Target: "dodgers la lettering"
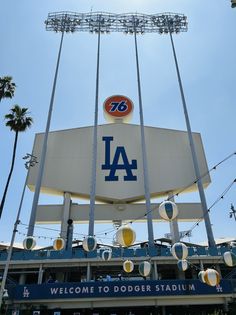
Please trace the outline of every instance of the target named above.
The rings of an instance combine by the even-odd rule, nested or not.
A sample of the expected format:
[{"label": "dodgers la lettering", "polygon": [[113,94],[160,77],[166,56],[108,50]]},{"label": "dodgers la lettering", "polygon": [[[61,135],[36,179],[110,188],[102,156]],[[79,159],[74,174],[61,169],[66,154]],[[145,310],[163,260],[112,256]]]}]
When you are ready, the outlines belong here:
[{"label": "dodgers la lettering", "polygon": [[27,287],[24,287],[23,290],[23,297],[25,298],[29,298],[30,293]]},{"label": "dodgers la lettering", "polygon": [[[119,176],[115,174],[119,170],[125,170],[127,175],[123,176],[123,181],[135,181],[137,180],[137,176],[133,175],[132,170],[138,169],[137,168],[137,160],[133,159],[130,164],[124,147],[125,146],[117,146],[115,152],[112,163],[111,160],[111,142],[113,141],[113,137],[111,136],[105,136],[101,139],[105,142],[105,162],[102,166],[102,170],[110,170],[109,176],[105,176],[105,181],[119,181]],[[122,159],[123,163],[119,163]]]}]

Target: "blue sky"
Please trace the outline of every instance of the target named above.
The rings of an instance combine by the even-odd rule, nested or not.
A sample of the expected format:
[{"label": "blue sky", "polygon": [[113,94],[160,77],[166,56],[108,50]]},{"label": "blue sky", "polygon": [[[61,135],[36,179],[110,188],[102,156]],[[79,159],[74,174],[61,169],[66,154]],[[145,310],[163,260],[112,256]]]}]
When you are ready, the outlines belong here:
[{"label": "blue sky", "polygon": [[[0,105],[0,136],[1,166],[0,193],[2,193],[9,169],[14,135],[4,124],[4,116],[14,103],[29,108],[35,123],[28,132],[20,135],[15,168],[0,225],[0,241],[9,241],[26,174],[22,158],[27,152],[31,152],[35,133],[44,131],[59,43],[60,35],[45,31],[44,22],[49,12],[68,11],[80,12],[99,11],[118,13],[136,12],[149,14],[167,12],[184,13],[188,18],[189,28],[188,32],[174,36],[175,43],[191,122],[192,130],[201,133],[209,168],[236,150],[235,139],[235,119],[236,115],[235,96],[236,70],[235,54],[236,46],[236,9],[231,9],[229,0],[212,1],[192,0],[131,0],[127,1],[87,0],[43,0],[39,2],[27,0],[6,0],[1,2],[0,35],[1,40],[0,59],[0,76],[12,75],[17,86],[14,99],[2,101]],[[97,36],[86,33],[77,33],[65,36],[52,121],[51,130],[65,129],[93,125],[95,87],[96,50]],[[156,34],[146,34],[138,38],[145,125],[166,128],[186,130],[169,37]],[[132,122],[139,123],[133,37],[115,33],[102,36],[101,47],[101,76],[99,96],[99,124],[105,123],[102,111],[102,104],[106,97],[115,94],[125,94],[133,100],[136,108]],[[235,221],[229,218],[230,203],[236,204],[235,196],[236,190],[235,183],[226,196],[211,210],[211,219],[215,237],[235,236]],[[205,192],[209,207],[235,178],[236,155],[211,173],[212,183]],[[21,222],[27,225],[29,218],[33,194],[27,191],[22,211]],[[204,223],[194,229],[191,241],[206,241]],[[167,223],[154,224],[155,237],[161,237],[170,230]],[[199,201],[198,194],[191,195],[183,194],[175,201]],[[54,237],[58,236],[58,232],[36,229],[36,235]],[[60,198],[41,196],[40,203],[63,202]],[[135,224],[139,240],[147,239],[146,233],[140,233],[140,225]],[[76,232],[83,234],[87,233],[87,227],[76,226]],[[181,230],[190,228],[193,224],[180,224]],[[38,239],[39,244],[50,244],[50,240]],[[21,225],[18,232],[25,233],[26,227]],[[107,227],[99,225],[96,229],[97,233]],[[21,241],[24,236],[19,234],[16,241]],[[104,237],[101,241],[109,241]]]}]

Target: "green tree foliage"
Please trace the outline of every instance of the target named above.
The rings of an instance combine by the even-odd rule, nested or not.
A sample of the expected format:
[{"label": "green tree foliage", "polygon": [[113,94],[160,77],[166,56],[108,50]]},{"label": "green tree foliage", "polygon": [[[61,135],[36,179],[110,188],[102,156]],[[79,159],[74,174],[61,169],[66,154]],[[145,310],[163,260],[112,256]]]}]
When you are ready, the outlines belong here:
[{"label": "green tree foliage", "polygon": [[10,113],[6,115],[5,116],[6,122],[6,126],[10,128],[10,130],[15,132],[15,137],[14,141],[12,157],[11,166],[7,180],[4,191],[0,207],[0,219],[2,214],[2,213],[4,206],[7,193],[14,166],[15,161],[17,144],[18,140],[18,136],[19,132],[23,132],[27,130],[32,125],[33,121],[32,117],[28,116],[29,112],[28,113],[28,108],[22,108],[18,105],[14,105],[14,107],[10,109]]},{"label": "green tree foliage", "polygon": [[3,76],[5,77],[0,77],[0,101],[5,98],[12,98],[14,96],[16,85],[13,81],[12,83],[12,77],[10,76]]}]

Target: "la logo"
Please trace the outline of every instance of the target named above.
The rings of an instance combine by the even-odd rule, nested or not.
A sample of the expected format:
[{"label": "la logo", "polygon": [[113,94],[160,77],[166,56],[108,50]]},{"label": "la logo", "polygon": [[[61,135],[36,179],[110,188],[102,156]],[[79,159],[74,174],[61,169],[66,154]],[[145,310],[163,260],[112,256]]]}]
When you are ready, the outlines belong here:
[{"label": "la logo", "polygon": [[[137,168],[137,160],[131,160],[130,164],[124,147],[125,146],[117,146],[115,152],[112,163],[111,160],[110,154],[111,150],[111,142],[113,141],[113,137],[111,136],[106,136],[101,139],[105,142],[105,162],[102,166],[102,170],[110,170],[109,175],[105,177],[105,181],[117,181],[119,180],[119,176],[115,175],[117,170],[125,170],[126,174],[123,178],[125,182],[126,181],[135,181],[137,180],[137,176],[133,175],[132,170],[138,169]],[[122,160],[122,163],[118,163],[121,162]]]}]

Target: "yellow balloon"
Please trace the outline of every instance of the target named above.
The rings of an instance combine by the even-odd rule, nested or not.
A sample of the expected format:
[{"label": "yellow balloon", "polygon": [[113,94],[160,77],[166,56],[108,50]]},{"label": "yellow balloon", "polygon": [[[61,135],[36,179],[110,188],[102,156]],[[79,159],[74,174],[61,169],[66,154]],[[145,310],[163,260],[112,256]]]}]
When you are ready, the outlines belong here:
[{"label": "yellow balloon", "polygon": [[123,270],[128,273],[132,272],[134,268],[134,264],[133,263],[131,260],[126,260],[125,262],[124,260],[123,266]]},{"label": "yellow balloon", "polygon": [[54,250],[62,250],[64,248],[65,244],[65,242],[63,238],[58,238],[54,240],[53,245]]},{"label": "yellow balloon", "polygon": [[212,269],[207,269],[205,272],[204,277],[205,283],[211,286],[217,286],[220,282],[220,276],[218,272],[216,270]]},{"label": "yellow balloon", "polygon": [[124,226],[119,228],[116,233],[116,240],[121,246],[128,247],[132,245],[135,241],[136,237],[136,233],[135,232],[132,228],[128,226]]}]

